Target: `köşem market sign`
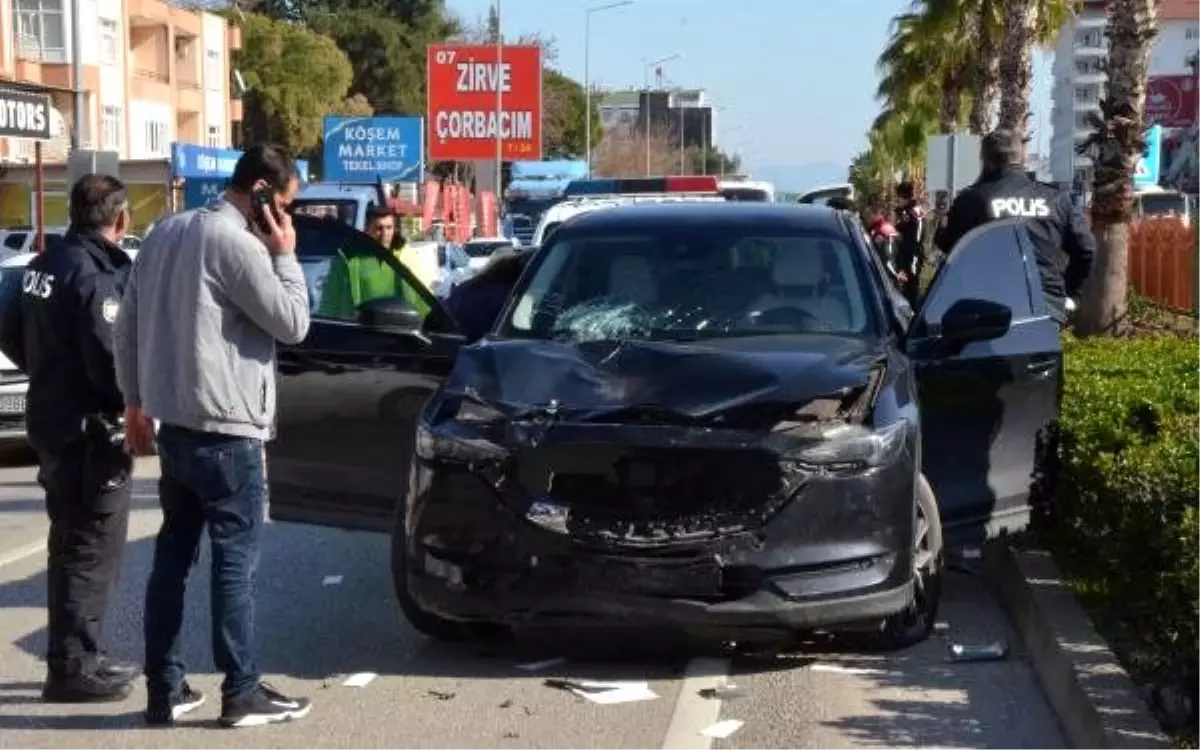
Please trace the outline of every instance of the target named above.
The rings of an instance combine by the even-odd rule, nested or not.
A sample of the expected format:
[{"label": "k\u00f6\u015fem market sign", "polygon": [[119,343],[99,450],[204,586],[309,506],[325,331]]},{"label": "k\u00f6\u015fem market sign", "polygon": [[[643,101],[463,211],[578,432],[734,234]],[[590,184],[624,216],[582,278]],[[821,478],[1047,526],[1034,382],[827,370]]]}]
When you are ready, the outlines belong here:
[{"label": "k\u00f6\u015fem market sign", "polygon": [[51,97],[47,94],[9,90],[0,90],[0,137],[11,137],[41,140],[49,140],[51,136]]}]

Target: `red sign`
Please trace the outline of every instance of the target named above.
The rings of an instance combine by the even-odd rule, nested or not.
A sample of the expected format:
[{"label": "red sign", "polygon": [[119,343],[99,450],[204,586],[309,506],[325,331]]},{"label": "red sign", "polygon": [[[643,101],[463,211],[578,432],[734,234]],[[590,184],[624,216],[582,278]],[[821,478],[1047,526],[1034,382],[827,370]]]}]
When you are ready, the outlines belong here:
[{"label": "red sign", "polygon": [[1145,117],[1147,127],[1157,124],[1165,128],[1187,128],[1197,123],[1197,77],[1188,75],[1150,77],[1148,81]]},{"label": "red sign", "polygon": [[540,160],[542,156],[542,49],[535,45],[508,45],[499,49],[494,45],[432,44],[427,47],[427,160],[481,160],[496,159],[497,137],[501,139],[503,160]]}]

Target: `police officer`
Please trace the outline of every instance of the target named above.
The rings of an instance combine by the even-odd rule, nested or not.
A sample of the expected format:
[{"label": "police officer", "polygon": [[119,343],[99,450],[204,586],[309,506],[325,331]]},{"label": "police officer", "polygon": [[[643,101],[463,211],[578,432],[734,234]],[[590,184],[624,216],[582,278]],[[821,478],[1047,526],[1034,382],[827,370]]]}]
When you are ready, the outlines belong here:
[{"label": "police officer", "polygon": [[895,266],[902,293],[911,305],[916,306],[920,288],[920,278],[925,262],[924,246],[926,230],[926,216],[925,209],[917,199],[914,186],[910,181],[900,182],[897,188],[897,195],[902,202],[897,210],[897,217],[895,228],[898,233],[895,245]]},{"label": "police officer", "polygon": [[70,226],[66,236],[30,261],[24,275],[22,292],[0,322],[0,349],[29,376],[26,417],[27,438],[39,456],[39,482],[44,489],[50,524],[48,540],[48,676],[42,692],[45,701],[77,703],[122,700],[130,694],[137,668],[107,659],[102,648],[102,629],[110,596],[115,586],[126,536],[131,498],[132,460],[124,448],[119,420],[124,404],[116,384],[110,336],[132,260],[117,244],[129,225],[126,187],[114,177],[89,173],[72,186],[69,208]]},{"label": "police officer", "polygon": [[961,238],[976,227],[993,220],[1015,217],[1027,219],[1030,236],[1033,242],[1045,297],[1052,317],[1063,324],[1092,269],[1095,252],[1095,240],[1082,214],[1073,205],[1069,195],[1053,186],[1030,179],[1019,164],[1022,142],[1020,136],[1009,130],[997,130],[983,137],[981,147],[982,173],[979,179],[953,200],[945,226],[936,234],[935,243],[948,255]]}]

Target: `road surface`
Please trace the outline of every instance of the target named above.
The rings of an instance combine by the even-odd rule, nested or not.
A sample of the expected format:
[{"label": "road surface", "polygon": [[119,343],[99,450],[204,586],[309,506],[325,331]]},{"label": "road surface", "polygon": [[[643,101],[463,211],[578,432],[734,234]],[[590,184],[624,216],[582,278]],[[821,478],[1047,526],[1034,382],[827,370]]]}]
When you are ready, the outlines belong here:
[{"label": "road surface", "polygon": [[[384,536],[286,524],[268,525],[259,576],[258,615],[261,668],[277,688],[314,699],[312,715],[301,722],[247,730],[217,729],[219,677],[214,674],[208,644],[207,553],[193,578],[185,640],[192,685],[208,694],[210,702],[172,729],[146,729],[140,719],[145,697],[141,684],[129,703],[82,707],[43,705],[39,700],[45,632],[45,521],[41,495],[27,454],[0,455],[0,747],[438,747],[721,748],[933,746],[944,747],[1063,747],[1063,739],[1021,652],[1002,662],[957,664],[946,662],[946,638],[974,643],[1002,638],[1017,647],[999,609],[976,578],[952,572],[941,617],[950,631],[906,652],[884,656],[847,653],[825,643],[783,657],[705,657],[628,655],[613,661],[574,659],[532,674],[517,668],[518,663],[554,657],[553,647],[455,646],[428,641],[408,628],[393,602],[388,569],[388,541]],[[118,657],[141,660],[141,598],[158,521],[154,462],[139,464],[134,510],[120,588],[109,622],[110,649]],[[649,681],[657,700],[600,706],[543,684],[546,677]],[[706,699],[698,693],[724,674],[741,692],[721,700]],[[728,739],[708,740],[700,730],[724,718],[745,723]],[[363,688],[343,687],[345,677],[364,671],[379,675]],[[340,583],[326,585],[326,576],[342,576]]]}]

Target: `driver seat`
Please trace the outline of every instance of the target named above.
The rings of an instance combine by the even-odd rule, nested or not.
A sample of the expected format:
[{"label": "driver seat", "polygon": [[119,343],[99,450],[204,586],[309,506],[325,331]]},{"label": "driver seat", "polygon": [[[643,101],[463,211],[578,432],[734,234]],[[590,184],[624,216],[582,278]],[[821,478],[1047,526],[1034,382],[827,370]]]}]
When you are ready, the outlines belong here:
[{"label": "driver seat", "polygon": [[626,303],[631,303],[642,308],[650,308],[656,303],[659,292],[659,283],[653,268],[647,259],[638,255],[627,254],[615,258],[609,267],[608,294],[612,297]]},{"label": "driver seat", "polygon": [[773,309],[788,308],[799,309],[809,314],[823,325],[835,330],[845,329],[849,323],[846,309],[828,293],[827,275],[824,268],[824,260],[818,248],[781,248],[776,254],[772,272],[772,279],[775,289],[760,296],[749,308],[754,312],[766,312]]}]

